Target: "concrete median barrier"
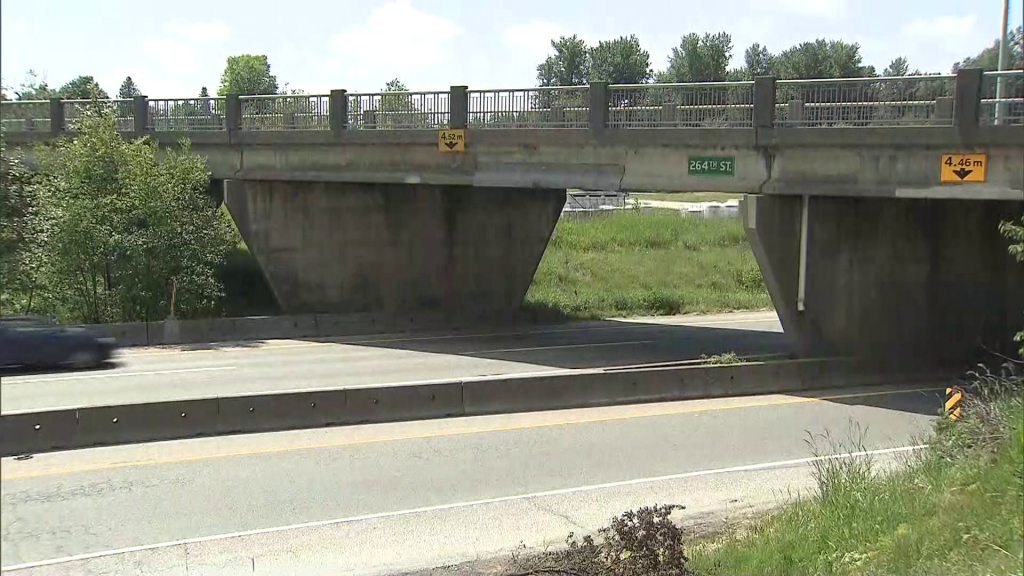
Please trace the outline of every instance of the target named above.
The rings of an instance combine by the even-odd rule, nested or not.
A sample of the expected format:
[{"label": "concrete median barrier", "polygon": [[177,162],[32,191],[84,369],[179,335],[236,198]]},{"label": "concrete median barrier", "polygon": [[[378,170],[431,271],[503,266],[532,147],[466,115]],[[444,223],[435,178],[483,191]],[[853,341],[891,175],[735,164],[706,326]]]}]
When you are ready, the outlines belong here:
[{"label": "concrete median barrier", "polygon": [[347,422],[352,424],[437,418],[463,415],[462,382],[456,381],[416,385],[365,387],[347,389]]},{"label": "concrete median barrier", "polygon": [[346,389],[338,390],[273,394],[253,396],[224,397],[219,399],[219,429],[221,433],[269,431],[319,427],[344,423],[348,421],[346,409]]},{"label": "concrete median barrier", "polygon": [[218,398],[108,406],[83,407],[78,409],[78,429],[74,442],[56,448],[67,448],[140,442],[210,435],[218,433]]},{"label": "concrete median barrier", "polygon": [[191,400],[0,414],[0,450],[3,456],[92,446],[176,439],[219,434],[259,432],[329,426],[653,402],[802,391],[923,380],[939,383],[949,378],[942,374],[913,373],[896,375],[847,359],[816,359],[717,365],[693,365],[655,368],[574,370],[556,374],[464,378],[418,384],[371,386],[204,398]]},{"label": "concrete median barrier", "polygon": [[6,456],[48,451],[66,446],[71,447],[77,444],[78,426],[77,409],[61,409],[47,411],[0,414],[0,456]]}]

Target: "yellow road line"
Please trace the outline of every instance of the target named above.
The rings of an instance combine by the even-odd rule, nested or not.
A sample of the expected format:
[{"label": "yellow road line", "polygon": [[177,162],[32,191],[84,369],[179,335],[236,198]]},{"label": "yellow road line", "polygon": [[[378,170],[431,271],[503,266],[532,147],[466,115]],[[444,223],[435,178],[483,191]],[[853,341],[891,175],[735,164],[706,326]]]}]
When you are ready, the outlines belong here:
[{"label": "yellow road line", "polygon": [[670,409],[648,412],[523,424],[437,431],[425,433],[308,444],[171,457],[60,468],[0,476],[1,481],[18,480],[46,476],[105,470],[147,465],[174,464],[227,457],[260,455],[301,450],[332,448],[393,441],[416,440],[480,433],[498,432],[633,419],[649,417],[745,408],[816,402],[849,398],[890,395],[941,390],[937,387],[880,391],[807,397],[792,397],[775,400],[705,407]]}]

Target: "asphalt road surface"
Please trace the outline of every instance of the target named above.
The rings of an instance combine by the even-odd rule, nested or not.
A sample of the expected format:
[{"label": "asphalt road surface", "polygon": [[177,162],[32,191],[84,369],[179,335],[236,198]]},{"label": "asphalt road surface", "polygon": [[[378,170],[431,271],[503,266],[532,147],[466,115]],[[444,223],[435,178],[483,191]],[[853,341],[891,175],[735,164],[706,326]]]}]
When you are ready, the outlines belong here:
[{"label": "asphalt road surface", "polygon": [[0,375],[0,406],[5,413],[20,410],[173,400],[219,395],[421,381],[467,377],[606,367],[696,359],[702,354],[733,352],[743,355],[789,353],[791,346],[773,312],[681,317],[587,322],[483,332],[450,332],[427,334],[379,335],[328,340],[277,340],[264,342],[224,343],[165,348],[127,349],[120,354],[113,368],[79,372],[68,371],[29,374],[7,373]]},{"label": "asphalt road surface", "polygon": [[939,391],[923,385],[910,389],[892,386],[791,395],[774,395],[383,424],[187,440],[43,454],[25,460],[3,459],[0,465],[2,567],[13,574],[384,574],[501,555],[521,544],[537,547],[564,542],[567,532],[586,533],[597,529],[613,515],[642,505],[673,503],[687,506],[678,519],[690,526],[713,520],[728,520],[812,489],[808,434],[829,431],[837,438],[857,437],[857,449],[874,451],[878,461],[890,462],[911,453],[941,406]]}]

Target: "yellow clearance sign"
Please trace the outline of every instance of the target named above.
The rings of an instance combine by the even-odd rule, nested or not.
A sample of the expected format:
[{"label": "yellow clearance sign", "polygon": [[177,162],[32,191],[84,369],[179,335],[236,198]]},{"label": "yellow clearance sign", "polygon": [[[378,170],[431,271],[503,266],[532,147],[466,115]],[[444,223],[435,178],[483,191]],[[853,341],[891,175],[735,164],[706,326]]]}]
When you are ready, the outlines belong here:
[{"label": "yellow clearance sign", "polygon": [[446,129],[439,131],[438,138],[438,148],[440,152],[465,152],[466,136],[465,129]]},{"label": "yellow clearance sign", "polygon": [[951,182],[955,183],[966,182],[984,183],[986,179],[987,153],[962,153],[960,154],[943,154],[941,158],[940,177],[941,182],[946,183]]}]

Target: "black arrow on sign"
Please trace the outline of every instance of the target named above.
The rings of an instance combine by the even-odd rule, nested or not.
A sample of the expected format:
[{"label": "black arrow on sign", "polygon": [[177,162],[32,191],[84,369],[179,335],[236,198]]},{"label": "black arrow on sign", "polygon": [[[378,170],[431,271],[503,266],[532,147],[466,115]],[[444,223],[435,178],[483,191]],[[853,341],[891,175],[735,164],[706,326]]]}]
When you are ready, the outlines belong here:
[{"label": "black arrow on sign", "polygon": [[[445,142],[445,144],[449,149],[453,149],[456,147],[457,143],[453,141],[449,141]],[[963,176],[961,176],[962,180]],[[970,172],[969,170],[968,173]]]},{"label": "black arrow on sign", "polygon": [[963,168],[959,168],[959,169],[952,172],[958,176],[961,181],[967,176],[973,172],[973,170]]}]

